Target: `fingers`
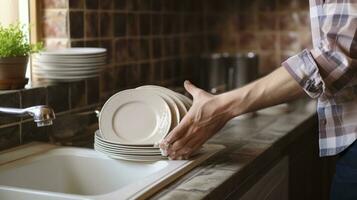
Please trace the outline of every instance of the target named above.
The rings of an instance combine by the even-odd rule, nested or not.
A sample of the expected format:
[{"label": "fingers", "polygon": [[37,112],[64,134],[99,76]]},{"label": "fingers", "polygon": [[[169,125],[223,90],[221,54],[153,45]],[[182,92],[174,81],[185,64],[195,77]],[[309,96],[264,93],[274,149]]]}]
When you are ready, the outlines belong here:
[{"label": "fingers", "polygon": [[192,123],[189,116],[185,116],[181,122],[170,132],[160,144],[160,148],[162,148],[166,150],[169,146],[179,139],[183,137],[187,132],[188,128],[189,128],[191,123]]},{"label": "fingers", "polygon": [[195,138],[189,141],[188,141],[186,145],[180,149],[174,152],[171,152],[171,154],[168,154],[169,157],[174,160],[188,159],[191,155],[199,149],[205,141],[205,140],[202,141],[198,139]]},{"label": "fingers", "polygon": [[167,148],[167,154],[169,155],[173,153],[174,152],[175,152],[184,147],[187,146],[188,143],[192,138],[193,137],[192,134],[189,134],[190,131],[186,131],[189,133],[187,134],[183,137],[181,137],[181,138],[177,140],[173,143]]},{"label": "fingers", "polygon": [[184,82],[184,86],[187,91],[188,92],[194,97],[198,95],[198,93],[202,90],[200,89],[191,83],[191,82],[187,80]]}]

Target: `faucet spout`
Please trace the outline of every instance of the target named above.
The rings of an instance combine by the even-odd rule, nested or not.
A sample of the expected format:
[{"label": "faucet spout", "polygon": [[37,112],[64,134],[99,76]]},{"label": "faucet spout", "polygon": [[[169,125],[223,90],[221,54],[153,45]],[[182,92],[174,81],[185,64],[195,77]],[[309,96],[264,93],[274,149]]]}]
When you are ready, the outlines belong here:
[{"label": "faucet spout", "polygon": [[39,127],[52,125],[52,121],[55,119],[55,115],[53,109],[48,106],[44,105],[38,105],[40,106],[35,106],[22,109],[16,108],[0,107],[0,113],[4,113],[13,115],[18,116],[25,116],[27,115],[32,116],[34,121],[37,125]]}]

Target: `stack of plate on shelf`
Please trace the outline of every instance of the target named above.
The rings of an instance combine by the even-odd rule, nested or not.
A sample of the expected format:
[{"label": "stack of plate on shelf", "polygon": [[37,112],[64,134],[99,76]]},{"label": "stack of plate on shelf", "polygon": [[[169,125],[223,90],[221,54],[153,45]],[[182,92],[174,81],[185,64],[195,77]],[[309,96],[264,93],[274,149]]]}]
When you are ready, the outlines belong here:
[{"label": "stack of plate on shelf", "polygon": [[43,51],[33,56],[33,60],[32,73],[36,81],[43,82],[66,82],[79,80],[98,76],[101,71],[106,64],[106,49],[102,48],[67,48],[65,49],[51,50]]},{"label": "stack of plate on shelf", "polygon": [[148,85],[134,89],[124,90],[112,96],[104,105],[100,113],[99,120],[99,129],[95,135],[94,146],[96,150],[116,159],[120,159],[138,161],[151,161],[165,158],[161,154],[159,147],[157,145],[172,129],[176,127],[192,105],[192,100],[183,95],[163,87]]}]

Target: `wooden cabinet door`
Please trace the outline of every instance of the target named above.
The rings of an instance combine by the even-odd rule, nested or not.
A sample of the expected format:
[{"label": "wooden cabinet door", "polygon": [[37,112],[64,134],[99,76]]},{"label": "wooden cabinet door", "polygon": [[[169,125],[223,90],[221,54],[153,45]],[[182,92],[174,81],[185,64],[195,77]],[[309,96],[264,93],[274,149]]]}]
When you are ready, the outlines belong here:
[{"label": "wooden cabinet door", "polygon": [[289,166],[288,159],[289,158],[285,157],[281,160],[271,169],[248,191],[239,199],[242,200],[288,200],[289,193],[288,188],[289,183],[288,179],[289,175]]}]

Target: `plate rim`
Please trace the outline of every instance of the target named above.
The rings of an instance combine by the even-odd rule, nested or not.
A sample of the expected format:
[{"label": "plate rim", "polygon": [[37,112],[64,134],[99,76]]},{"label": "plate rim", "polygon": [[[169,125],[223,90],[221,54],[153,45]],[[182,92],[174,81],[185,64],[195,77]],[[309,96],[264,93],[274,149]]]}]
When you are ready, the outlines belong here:
[{"label": "plate rim", "polygon": [[192,105],[193,103],[191,99],[190,99],[186,96],[180,93],[176,92],[176,96],[177,95],[180,100],[181,98],[181,100],[184,104],[186,107],[188,111],[189,109]]},{"label": "plate rim", "polygon": [[109,147],[109,149],[103,146],[101,146],[98,144],[93,144],[97,147],[105,151],[121,154],[134,155],[141,156],[139,155],[150,156],[154,156],[161,155],[160,151],[156,152],[145,152],[141,151],[143,152],[137,151],[125,151],[125,150],[123,151],[114,149],[110,149]]},{"label": "plate rim", "polygon": [[[104,54],[108,51],[104,48],[92,47],[70,47],[72,48],[55,49],[43,51],[39,52],[39,55],[64,55],[69,56],[74,55],[78,56],[79,55],[89,55]],[[71,53],[65,53],[66,50],[72,51]],[[80,51],[91,51],[92,49],[92,52],[86,52],[88,53],[83,52],[81,53]],[[73,51],[74,51],[78,51],[80,52],[73,53]]]},{"label": "plate rim", "polygon": [[188,111],[186,107],[183,103],[175,94],[175,92],[167,88],[161,86],[155,85],[146,85],[138,87],[137,87],[138,89],[143,88],[153,88],[161,91],[164,92],[170,96],[174,101],[177,105],[179,109],[180,113],[180,121],[182,120],[185,115],[186,115]]},{"label": "plate rim", "polygon": [[151,158],[150,157],[146,158],[130,157],[128,157],[116,155],[109,154],[105,152],[103,152],[99,150],[94,148],[97,151],[111,158],[116,159],[131,161],[144,162],[150,162],[162,160],[167,160],[167,158],[162,156],[161,157],[157,157]]}]

